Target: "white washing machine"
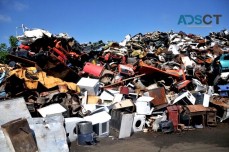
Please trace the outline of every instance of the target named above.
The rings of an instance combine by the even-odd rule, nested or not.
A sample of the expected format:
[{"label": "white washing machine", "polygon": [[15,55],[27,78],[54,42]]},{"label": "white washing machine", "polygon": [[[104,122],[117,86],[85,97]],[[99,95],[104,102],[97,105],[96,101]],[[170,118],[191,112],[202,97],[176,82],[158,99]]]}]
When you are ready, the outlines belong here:
[{"label": "white washing machine", "polygon": [[132,127],[132,132],[137,132],[142,131],[144,126],[145,126],[145,122],[146,116],[144,115],[139,115],[135,113],[135,114]]}]

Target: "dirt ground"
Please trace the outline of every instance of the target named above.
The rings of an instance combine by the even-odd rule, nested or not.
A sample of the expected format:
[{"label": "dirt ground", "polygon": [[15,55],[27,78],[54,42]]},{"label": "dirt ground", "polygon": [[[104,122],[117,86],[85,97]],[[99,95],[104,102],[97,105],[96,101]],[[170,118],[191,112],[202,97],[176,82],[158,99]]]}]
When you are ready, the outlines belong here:
[{"label": "dirt ground", "polygon": [[73,152],[174,152],[182,151],[185,152],[229,152],[229,122],[225,123],[221,123],[216,127],[207,127],[203,129],[197,129],[190,131],[184,131],[180,133],[164,134],[159,132],[155,133],[155,132],[144,133],[142,132],[134,133],[131,137],[119,140],[120,139],[115,139],[111,137],[101,138],[97,139],[99,142],[95,145],[87,146],[77,145],[76,142],[71,144],[70,151]]}]

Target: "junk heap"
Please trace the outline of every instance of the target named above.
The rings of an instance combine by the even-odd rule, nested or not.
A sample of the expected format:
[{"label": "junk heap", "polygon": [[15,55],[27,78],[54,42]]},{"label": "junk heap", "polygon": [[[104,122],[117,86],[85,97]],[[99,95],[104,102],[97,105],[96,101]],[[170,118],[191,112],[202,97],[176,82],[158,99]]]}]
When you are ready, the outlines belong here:
[{"label": "junk heap", "polygon": [[[77,140],[79,145],[96,144],[96,137],[105,137],[112,135],[118,138],[130,137],[131,133],[142,131],[146,132],[159,131],[165,133],[178,132],[211,126],[215,126],[229,118],[229,30],[224,30],[210,33],[204,37],[192,34],[187,34],[183,32],[176,33],[172,31],[166,33],[158,31],[144,34],[140,33],[133,36],[127,35],[121,43],[110,41],[106,43],[102,41],[80,44],[72,37],[65,33],[55,35],[45,30],[24,28],[24,34],[16,37],[21,43],[19,47],[10,49],[8,57],[9,65],[0,65],[0,110],[1,123],[0,138],[5,143],[0,145],[5,151],[18,150],[23,147],[28,151],[69,151],[67,144]],[[30,147],[25,147],[29,142]]]}]

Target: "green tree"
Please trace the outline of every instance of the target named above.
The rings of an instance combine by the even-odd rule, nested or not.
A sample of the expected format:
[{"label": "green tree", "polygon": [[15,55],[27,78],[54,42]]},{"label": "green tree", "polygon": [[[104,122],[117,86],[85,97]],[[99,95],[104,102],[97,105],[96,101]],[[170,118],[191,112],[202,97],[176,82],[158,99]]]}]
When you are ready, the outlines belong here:
[{"label": "green tree", "polygon": [[10,47],[17,47],[18,45],[18,40],[15,36],[11,35],[9,38],[9,41]]},{"label": "green tree", "polygon": [[0,51],[7,51],[7,47],[6,43],[1,43],[0,46]]},{"label": "green tree", "polygon": [[1,43],[0,46],[0,63],[6,63],[7,62],[7,58],[6,57],[8,53],[7,50],[7,45],[5,43]]}]

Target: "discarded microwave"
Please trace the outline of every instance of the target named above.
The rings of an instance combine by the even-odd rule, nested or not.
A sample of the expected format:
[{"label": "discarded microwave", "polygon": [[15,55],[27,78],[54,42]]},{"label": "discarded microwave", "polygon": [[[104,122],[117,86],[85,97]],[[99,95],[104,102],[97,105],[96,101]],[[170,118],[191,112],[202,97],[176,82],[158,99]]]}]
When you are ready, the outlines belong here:
[{"label": "discarded microwave", "polygon": [[182,105],[190,105],[190,104],[194,105],[196,100],[196,98],[188,91],[184,93],[179,96],[174,100],[173,104],[178,103]]}]

